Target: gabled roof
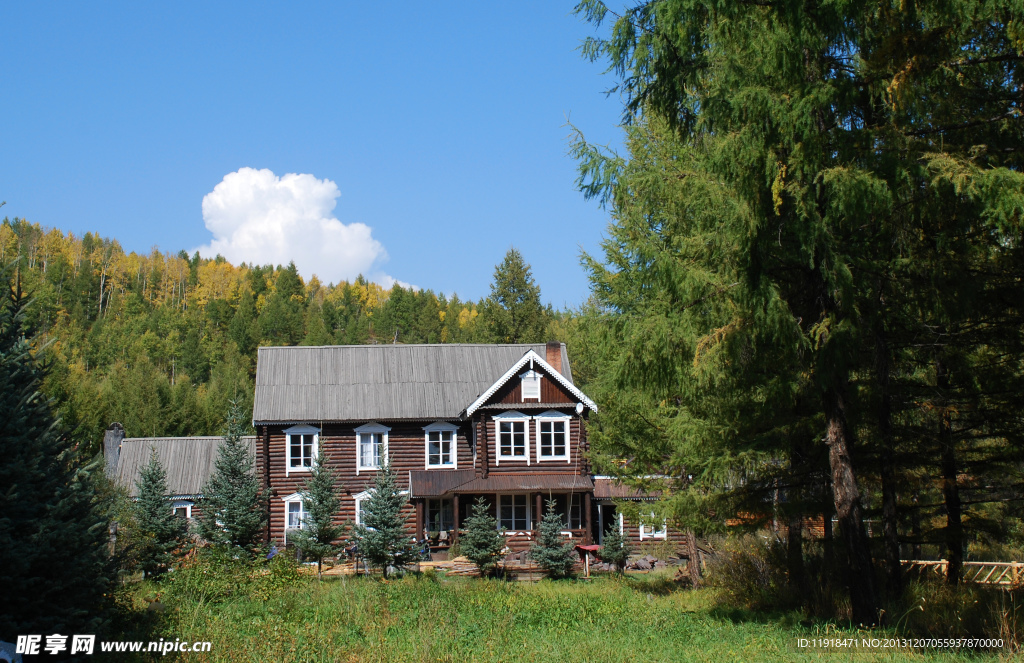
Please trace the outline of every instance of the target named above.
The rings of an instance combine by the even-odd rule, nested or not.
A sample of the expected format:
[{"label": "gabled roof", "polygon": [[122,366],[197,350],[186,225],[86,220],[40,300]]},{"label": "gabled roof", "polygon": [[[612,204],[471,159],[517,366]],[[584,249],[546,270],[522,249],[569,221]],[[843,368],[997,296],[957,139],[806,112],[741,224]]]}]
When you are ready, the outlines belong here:
[{"label": "gabled roof", "polygon": [[[260,347],[258,353],[253,419],[254,424],[272,423],[414,419],[458,419],[468,407],[531,350],[538,356],[545,356],[546,344],[465,344],[405,345],[378,345],[301,347]],[[561,344],[561,380],[570,385],[572,381],[566,349]]]},{"label": "gabled roof", "polygon": [[531,349],[512,366],[471,404],[466,409],[467,414],[471,415],[489,399],[503,386],[529,364],[533,366],[540,366],[546,373],[552,377],[581,402],[592,410],[597,411],[596,405],[571,382],[567,380],[538,354]]},{"label": "gabled roof", "polygon": [[[171,495],[175,497],[199,497],[214,470],[214,466],[223,437],[217,436],[191,437],[125,438],[121,443],[121,449],[114,475],[116,483],[128,489],[132,498],[138,495],[136,484],[142,468],[149,462],[151,449],[155,448],[161,463],[167,475],[167,482]],[[255,457],[256,436],[243,436],[243,441],[248,443],[251,455]]]}]

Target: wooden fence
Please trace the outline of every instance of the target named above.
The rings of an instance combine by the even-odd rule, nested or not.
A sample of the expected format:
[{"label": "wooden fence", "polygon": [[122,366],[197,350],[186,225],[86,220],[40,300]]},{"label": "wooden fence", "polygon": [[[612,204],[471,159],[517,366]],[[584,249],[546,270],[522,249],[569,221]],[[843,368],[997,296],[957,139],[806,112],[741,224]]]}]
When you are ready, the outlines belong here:
[{"label": "wooden fence", "polygon": [[[1018,562],[970,562],[964,562],[963,569],[963,581],[977,584],[1013,588],[1021,586],[1024,581],[1024,563]],[[916,571],[923,576],[933,574],[945,578],[947,571],[947,560],[930,561],[926,560],[902,560],[908,572]]]}]

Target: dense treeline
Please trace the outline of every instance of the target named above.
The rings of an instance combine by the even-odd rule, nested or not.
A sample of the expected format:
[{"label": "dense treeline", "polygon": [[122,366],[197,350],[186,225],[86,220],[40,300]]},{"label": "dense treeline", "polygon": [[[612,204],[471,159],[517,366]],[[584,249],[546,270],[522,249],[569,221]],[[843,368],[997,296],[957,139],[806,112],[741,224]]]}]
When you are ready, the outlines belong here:
[{"label": "dense treeline", "polygon": [[[965,557],[986,549],[1019,554],[1024,460],[1024,234],[1024,124],[1020,115],[1022,43],[1020,6],[1012,2],[764,3],[651,0],[618,15],[608,38],[589,40],[584,53],[608,61],[625,94],[628,156],[615,156],[578,140],[582,191],[607,203],[614,219],[601,257],[589,260],[595,299],[597,394],[603,407],[593,437],[599,467],[663,487],[665,513],[701,528],[722,527],[724,516],[789,526],[787,561],[790,583],[808,597],[801,526],[804,515],[838,522],[837,543],[855,621],[874,624],[884,595],[898,596],[902,581],[900,559],[925,553],[947,558],[949,583],[958,583]],[[610,13],[602,2],[586,0],[578,10],[597,25]],[[884,558],[888,576],[881,586],[874,573],[876,558]]]},{"label": "dense treeline", "polygon": [[216,434],[221,428],[231,400],[237,400],[251,411],[256,352],[260,345],[302,345],[395,343],[541,342],[554,314],[540,303],[540,292],[519,252],[513,249],[497,269],[491,295],[478,303],[396,285],[389,290],[364,279],[325,285],[314,276],[306,282],[293,266],[232,265],[221,258],[212,259],[153,251],[148,256],[124,251],[117,241],[88,233],[80,237],[15,218],[0,222],[0,264],[15,265],[24,290],[32,296],[28,323],[40,332],[50,366],[45,390],[57,400],[63,417],[81,439],[95,445],[110,421],[122,422],[130,436]]}]

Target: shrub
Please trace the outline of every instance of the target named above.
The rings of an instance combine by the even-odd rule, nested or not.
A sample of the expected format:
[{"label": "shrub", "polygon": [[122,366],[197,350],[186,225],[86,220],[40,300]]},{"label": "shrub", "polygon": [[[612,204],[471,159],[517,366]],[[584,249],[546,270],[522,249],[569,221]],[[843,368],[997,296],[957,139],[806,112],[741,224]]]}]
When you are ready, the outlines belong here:
[{"label": "shrub", "polygon": [[718,553],[708,564],[708,583],[721,589],[728,602],[735,606],[757,610],[790,608],[795,606],[797,598],[787,584],[786,563],[786,551],[784,545],[775,538],[751,534],[724,540]]},{"label": "shrub", "polygon": [[621,575],[624,571],[625,565],[631,553],[631,547],[627,539],[613,523],[604,536],[604,542],[598,552],[599,556],[603,562],[614,565]]},{"label": "shrub", "polygon": [[555,579],[568,577],[573,574],[575,559],[572,544],[566,542],[561,533],[564,525],[560,514],[556,513],[554,501],[550,500],[547,505],[547,509],[540,525],[538,539],[531,547],[531,556],[538,565],[543,568],[549,577]]},{"label": "shrub", "polygon": [[499,534],[496,519],[489,514],[487,504],[482,496],[473,504],[471,515],[465,522],[465,532],[460,538],[460,553],[477,566],[482,576],[493,573],[507,540]]}]

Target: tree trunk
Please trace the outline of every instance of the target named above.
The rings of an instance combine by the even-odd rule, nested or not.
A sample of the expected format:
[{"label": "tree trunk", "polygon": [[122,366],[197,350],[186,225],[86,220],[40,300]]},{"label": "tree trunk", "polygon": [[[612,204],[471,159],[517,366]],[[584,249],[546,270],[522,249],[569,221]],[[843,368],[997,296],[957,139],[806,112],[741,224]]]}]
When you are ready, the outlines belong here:
[{"label": "tree trunk", "polygon": [[881,446],[882,509],[884,546],[888,589],[891,594],[899,592],[903,583],[898,527],[897,494],[896,490],[897,480],[895,469],[891,406],[892,398],[890,389],[891,359],[887,336],[884,326],[880,325],[876,331],[876,378],[880,392],[878,423]]},{"label": "tree trunk", "polygon": [[863,523],[863,514],[851,454],[852,441],[845,412],[845,398],[841,389],[836,385],[826,392],[824,408],[827,426],[826,443],[829,448],[829,458],[832,478],[833,498],[841,536],[847,551],[847,578],[851,601],[853,622],[872,626],[878,622],[878,602],[869,541]]},{"label": "tree trunk", "polygon": [[788,584],[802,592],[805,588],[805,573],[802,550],[802,529],[804,498],[802,486],[806,476],[805,454],[803,444],[794,441],[790,453],[790,480],[792,484],[787,493],[789,508],[787,527],[787,560]]},{"label": "tree trunk", "polygon": [[947,584],[954,586],[958,585],[962,574],[963,562],[964,534],[962,520],[962,506],[959,494],[957,477],[958,471],[955,441],[952,430],[950,409],[946,397],[949,387],[949,375],[941,358],[936,361],[936,380],[940,393],[939,400],[939,439],[941,447],[940,463],[942,478],[942,488],[947,518],[946,532],[947,550]]},{"label": "tree trunk", "polygon": [[919,501],[920,503],[920,494],[916,490],[913,497],[914,508],[911,517],[911,533],[913,540],[911,551],[912,559],[919,560],[922,558],[922,545],[921,541],[922,535],[922,528]]}]

